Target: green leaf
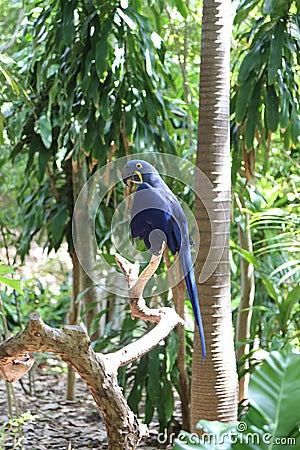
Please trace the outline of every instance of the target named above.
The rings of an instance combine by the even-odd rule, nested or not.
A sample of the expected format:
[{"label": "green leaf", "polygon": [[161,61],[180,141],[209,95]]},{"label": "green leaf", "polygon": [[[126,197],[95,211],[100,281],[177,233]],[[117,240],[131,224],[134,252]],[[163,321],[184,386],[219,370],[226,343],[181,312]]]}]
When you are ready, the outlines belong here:
[{"label": "green leaf", "polygon": [[248,262],[254,265],[254,267],[258,268],[259,267],[259,263],[257,259],[254,254],[250,252],[244,249],[243,249],[234,242],[235,241],[230,240],[230,245],[233,250],[237,251],[237,253],[241,256]]},{"label": "green leaf", "polygon": [[262,44],[258,43],[254,48],[250,50],[244,58],[239,71],[238,78],[238,83],[241,84],[245,81],[253,76],[253,70],[256,68],[260,65],[261,54],[262,50]]},{"label": "green leaf", "polygon": [[139,364],[135,374],[135,379],[133,387],[128,397],[128,403],[134,413],[138,413],[138,407],[140,400],[141,402],[142,395],[142,391],[146,381],[147,375],[147,355],[142,357]]},{"label": "green leaf", "polygon": [[169,373],[171,372],[173,368],[177,358],[178,349],[179,341],[178,334],[176,333],[171,333],[168,337],[167,341],[166,350],[166,372]]},{"label": "green leaf", "polygon": [[288,4],[290,3],[286,0],[265,0],[263,6],[263,12],[265,15],[269,15],[273,17],[281,17],[286,15],[288,8]]},{"label": "green leaf", "polygon": [[283,321],[282,325],[287,327],[287,323],[291,318],[291,313],[294,305],[299,302],[300,298],[300,286],[297,286],[289,292],[286,299],[281,302],[283,318],[282,316]]},{"label": "green leaf", "polygon": [[3,144],[4,142],[3,131],[4,133],[4,117],[1,111],[0,112],[0,144]]},{"label": "green leaf", "polygon": [[[254,450],[274,450],[279,447],[289,449],[298,448],[300,443],[299,421],[300,415],[300,410],[297,406],[300,400],[299,383],[300,359],[300,355],[294,354],[288,349],[271,352],[268,357],[263,363],[251,376],[249,388],[250,399],[250,407],[240,423],[245,431],[237,433],[236,439],[230,448],[236,450],[243,450],[247,448]],[[295,397],[292,392],[296,393]]]},{"label": "green leaf", "polygon": [[5,265],[0,264],[0,275],[9,274],[10,274],[14,273],[14,269],[12,267]]},{"label": "green leaf", "polygon": [[237,124],[241,124],[243,121],[246,113],[247,107],[253,92],[256,81],[256,79],[253,73],[251,73],[248,79],[242,83],[239,87],[237,95],[236,105],[235,118]]},{"label": "green leaf", "polygon": [[166,421],[166,425],[170,422],[173,416],[174,410],[174,397],[172,387],[172,383],[168,380],[164,380],[162,384],[161,394],[160,399],[159,405],[163,406],[164,412],[164,416]]},{"label": "green leaf", "polygon": [[[198,439],[198,443],[192,444],[196,440],[188,433],[181,431],[172,450],[195,449],[211,449],[216,448],[220,449],[243,450],[247,449],[258,450],[276,450],[281,442],[280,448],[287,448],[291,449],[299,447],[300,435],[299,425],[300,421],[300,368],[300,355],[292,352],[286,348],[280,351],[272,351],[260,367],[259,366],[251,376],[249,385],[250,403],[250,408],[237,425],[215,422],[201,421],[200,425],[204,422],[204,430],[207,434],[202,434]],[[226,425],[229,429],[221,429]],[[293,440],[287,439],[293,436]]]},{"label": "green leaf", "polygon": [[49,117],[51,113],[51,111],[52,106],[55,102],[55,100],[60,90],[59,89],[59,81],[58,77],[55,77],[53,84],[49,91],[48,98],[48,110],[47,110]]},{"label": "green leaf", "polygon": [[266,91],[266,120],[268,129],[272,132],[276,132],[278,126],[279,118],[279,100],[275,90],[274,84],[269,86],[267,86]]},{"label": "green leaf", "polygon": [[117,8],[116,10],[118,14],[124,21],[127,24],[130,29],[134,31],[136,29],[136,25],[130,17],[121,10],[123,9]]},{"label": "green leaf", "polygon": [[159,394],[160,388],[159,389],[160,378],[159,355],[159,346],[158,345],[148,353],[148,378],[146,387],[147,389],[147,393],[153,404],[156,404],[157,399],[159,398]]},{"label": "green leaf", "polygon": [[50,229],[52,238],[55,245],[60,243],[63,235],[64,233],[65,225],[67,218],[67,211],[65,207],[63,205],[57,212],[53,218],[51,222]]},{"label": "green leaf", "polygon": [[186,19],[188,15],[188,10],[186,4],[183,0],[175,0],[174,2],[176,7],[184,19]]},{"label": "green leaf", "polygon": [[48,151],[43,147],[41,147],[39,151],[38,158],[39,176],[39,181],[42,181],[50,155],[49,151]]},{"label": "green leaf", "polygon": [[152,421],[154,413],[155,408],[153,403],[148,394],[145,401],[145,423],[148,424]]},{"label": "green leaf", "polygon": [[99,86],[99,82],[97,76],[96,76],[94,67],[93,67],[89,86],[88,90],[88,94],[95,106],[97,106],[99,102],[99,89],[98,91]]},{"label": "green leaf", "polygon": [[103,77],[103,72],[106,70],[107,66],[107,53],[108,49],[107,38],[99,40],[96,46],[96,70],[98,75],[100,79]]},{"label": "green leaf", "polygon": [[291,127],[289,122],[288,124],[285,131],[283,136],[284,140],[284,146],[285,150],[290,150],[291,144]]},{"label": "green leaf", "polygon": [[279,21],[276,25],[273,32],[271,37],[270,50],[270,54],[268,64],[268,84],[271,85],[274,83],[277,77],[278,71],[281,67],[282,63],[282,51],[284,39],[285,27],[285,22]]},{"label": "green leaf", "polygon": [[108,49],[109,35],[112,30],[112,18],[110,15],[104,22],[101,31],[100,37],[96,45],[95,56],[96,71],[100,80],[103,78],[103,74],[107,68],[108,60]]},{"label": "green leaf", "polygon": [[297,275],[299,278],[300,270],[300,264],[297,265],[296,265],[292,268],[290,268],[288,272],[287,272],[279,279],[278,284],[278,285],[283,284],[287,280],[290,278],[294,277],[294,275]]},{"label": "green leaf", "polygon": [[257,0],[245,0],[245,1],[239,4],[238,5],[236,11],[235,17],[234,18],[234,22],[235,24],[239,24],[243,22],[246,18],[248,18],[249,13],[257,4]]},{"label": "green leaf", "polygon": [[50,119],[45,115],[41,115],[38,121],[38,125],[42,141],[46,148],[48,149],[51,147],[52,141],[52,127]]},{"label": "green leaf", "polygon": [[[86,288],[82,291],[77,294],[76,298],[75,303],[78,304],[88,291],[89,292],[92,288],[93,290],[93,286],[90,286]],[[90,309],[89,310],[90,305],[94,302],[92,302],[88,304],[88,308],[86,308],[84,313],[87,313]],[[94,305],[90,308],[93,309],[95,305]]]},{"label": "green leaf", "polygon": [[262,77],[256,85],[253,92],[248,108],[247,116],[245,124],[245,141],[247,149],[249,150],[253,148],[253,144],[258,121],[259,108],[261,103],[261,97]]},{"label": "green leaf", "polygon": [[289,90],[285,89],[281,92],[280,99],[280,110],[279,117],[280,127],[285,130],[287,128],[289,120],[290,114],[289,108],[290,102],[290,95]]},{"label": "green leaf", "polygon": [[1,274],[0,279],[0,283],[3,284],[7,285],[11,287],[22,295],[24,295],[24,293],[22,289],[21,290],[21,285],[20,280],[11,279],[3,276]]},{"label": "green leaf", "polygon": [[75,33],[74,16],[74,11],[77,6],[77,0],[72,0],[70,1],[66,0],[64,3],[63,14],[63,32],[64,38],[67,44],[70,46],[72,45],[73,39]]},{"label": "green leaf", "polygon": [[174,409],[174,397],[172,388],[172,384],[171,380],[166,377],[166,374],[163,374],[161,380],[160,378],[159,387],[160,387],[159,398],[157,402],[157,411],[160,425],[160,429],[165,429],[168,425],[173,417]]},{"label": "green leaf", "polygon": [[297,144],[299,143],[300,129],[300,122],[299,115],[297,111],[295,105],[292,109],[291,122],[291,137],[293,144]]},{"label": "green leaf", "polygon": [[[253,374],[250,380],[249,391],[251,401],[255,406],[259,405],[260,412],[268,419],[265,430],[271,432],[273,439],[273,443],[276,437],[286,437],[291,435],[295,428],[297,429],[300,422],[300,355],[291,353],[288,349],[271,352],[264,362]],[[274,446],[269,446],[269,450]]]},{"label": "green leaf", "polygon": [[20,95],[20,88],[18,84],[14,79],[8,70],[1,66],[1,63],[0,65],[0,72],[4,77],[14,93],[18,96]]},{"label": "green leaf", "polygon": [[231,175],[232,181],[232,185],[235,186],[238,178],[238,174],[240,173],[240,170],[242,162],[242,158],[241,156],[242,152],[239,151],[240,144],[239,139],[239,128],[236,124],[232,130],[232,139],[233,145],[232,160]]},{"label": "green leaf", "polygon": [[300,265],[300,261],[297,259],[293,259],[288,261],[287,261],[279,266],[271,272],[270,277],[271,278],[278,273],[285,270],[291,268],[289,267]]},{"label": "green leaf", "polygon": [[262,280],[265,286],[269,296],[274,300],[277,302],[278,302],[278,294],[275,288],[274,287],[273,283],[271,282],[269,278],[262,276]]}]

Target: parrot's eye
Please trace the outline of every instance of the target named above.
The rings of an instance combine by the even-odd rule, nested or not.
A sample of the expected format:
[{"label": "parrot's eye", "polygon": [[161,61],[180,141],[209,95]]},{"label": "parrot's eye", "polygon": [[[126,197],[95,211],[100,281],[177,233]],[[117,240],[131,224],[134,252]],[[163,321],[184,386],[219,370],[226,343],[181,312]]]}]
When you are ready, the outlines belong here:
[{"label": "parrot's eye", "polygon": [[143,167],[141,163],[136,163],[136,167],[139,169],[141,169]]}]

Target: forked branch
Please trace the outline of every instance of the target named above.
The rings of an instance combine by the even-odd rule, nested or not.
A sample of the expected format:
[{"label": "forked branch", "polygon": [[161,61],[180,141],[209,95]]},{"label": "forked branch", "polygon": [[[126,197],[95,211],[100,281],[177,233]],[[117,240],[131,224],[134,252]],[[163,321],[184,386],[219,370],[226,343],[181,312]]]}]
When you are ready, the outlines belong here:
[{"label": "forked branch", "polygon": [[118,358],[118,366],[124,365],[136,359],[146,353],[153,348],[168,335],[173,328],[180,324],[183,326],[184,322],[174,309],[167,307],[155,309],[148,307],[143,297],[143,292],[146,285],[149,280],[155,273],[160,263],[165,245],[164,244],[158,255],[153,255],[149,263],[138,277],[139,267],[137,263],[133,264],[128,261],[120,255],[116,254],[116,261],[123,272],[129,286],[129,299],[131,311],[133,317],[158,323],[152,330],[142,337],[118,351],[107,356],[116,361]]},{"label": "forked branch", "polygon": [[158,268],[162,255],[163,248],[159,255],[152,257],[148,266],[138,276],[139,268],[138,264],[132,264],[118,254],[116,260],[128,282],[129,288],[129,300],[133,317],[158,323],[151,331],[134,342],[115,352],[107,354],[95,353],[90,345],[90,339],[81,327],[73,326],[66,326],[61,329],[54,329],[44,323],[39,313],[32,313],[24,330],[0,344],[0,374],[9,381],[16,381],[30,368],[33,362],[31,352],[52,352],[58,355],[69,365],[75,369],[88,386],[104,418],[107,430],[109,450],[134,450],[141,439],[147,435],[147,429],[137,418],[129,408],[121,389],[117,384],[117,368],[134,360],[156,346],[177,324],[183,324],[182,320],[172,308],[166,308],[152,309],[147,307],[142,295],[146,284]]}]

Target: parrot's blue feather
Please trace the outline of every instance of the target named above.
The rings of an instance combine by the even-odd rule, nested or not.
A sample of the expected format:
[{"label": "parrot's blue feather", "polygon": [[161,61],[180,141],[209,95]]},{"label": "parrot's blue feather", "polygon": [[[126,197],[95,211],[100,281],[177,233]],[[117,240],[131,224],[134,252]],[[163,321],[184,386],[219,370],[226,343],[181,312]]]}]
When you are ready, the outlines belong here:
[{"label": "parrot's blue feather", "polygon": [[204,334],[199,303],[194,272],[192,264],[191,256],[189,248],[185,251],[181,251],[181,262],[183,271],[185,275],[185,281],[192,306],[196,322],[198,326],[199,330],[200,337],[202,349],[202,360],[203,362],[206,355],[206,350]]},{"label": "parrot's blue feather", "polygon": [[163,241],[165,241],[172,254],[179,252],[181,264],[188,292],[199,331],[202,348],[202,361],[206,355],[206,347],[194,272],[193,267],[190,248],[190,242],[187,219],[178,200],[159,175],[155,168],[145,161],[141,161],[133,160],[126,164],[122,173],[125,182],[129,179],[140,184],[134,196],[131,214],[131,230],[132,238],[139,238],[143,240],[146,246],[152,253],[156,254],[160,251]]}]

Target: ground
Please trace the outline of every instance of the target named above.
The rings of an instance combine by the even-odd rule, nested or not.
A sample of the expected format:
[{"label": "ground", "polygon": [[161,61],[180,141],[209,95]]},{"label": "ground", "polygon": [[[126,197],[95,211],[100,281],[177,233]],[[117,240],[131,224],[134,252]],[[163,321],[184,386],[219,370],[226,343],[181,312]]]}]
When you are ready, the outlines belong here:
[{"label": "ground", "polygon": [[[46,450],[50,449],[67,450],[107,450],[107,443],[105,427],[102,417],[87,387],[78,376],[76,380],[76,400],[72,402],[65,400],[66,386],[66,369],[61,361],[54,357],[44,357],[36,362],[31,371],[30,376],[25,375],[21,382],[12,383],[13,389],[17,402],[20,417],[25,413],[31,412],[24,417],[24,423],[18,426],[17,419],[8,424],[8,416],[6,383],[0,378],[0,450],[12,449],[23,450]],[[139,448],[146,450],[161,448],[157,441],[158,434],[156,422],[150,425],[150,439],[140,444]],[[13,405],[14,420],[18,415]]]}]

